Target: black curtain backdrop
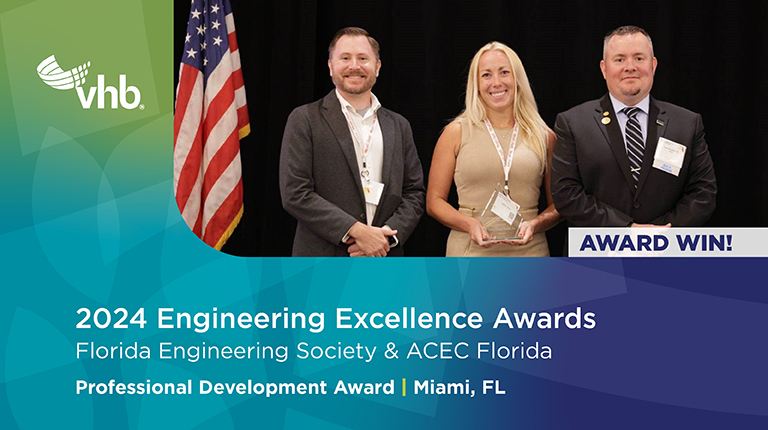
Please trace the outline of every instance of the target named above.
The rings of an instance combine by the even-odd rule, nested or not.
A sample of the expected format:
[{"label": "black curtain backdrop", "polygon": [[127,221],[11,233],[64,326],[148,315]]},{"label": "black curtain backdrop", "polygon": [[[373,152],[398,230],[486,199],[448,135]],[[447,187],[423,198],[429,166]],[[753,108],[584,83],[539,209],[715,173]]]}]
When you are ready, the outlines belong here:
[{"label": "black curtain backdrop", "polygon": [[[282,209],[278,186],[278,165],[282,134],[287,116],[297,106],[317,100],[333,88],[326,63],[328,43],[337,30],[350,25],[364,28],[381,43],[382,70],[373,91],[384,105],[409,119],[426,179],[433,150],[442,128],[462,110],[468,65],[476,50],[489,41],[498,40],[512,47],[521,58],[532,83],[542,118],[552,127],[557,113],[607,92],[599,67],[603,35],[616,27],[629,24],[643,27],[651,34],[658,63],[652,96],[703,114],[708,146],[715,165],[718,186],[717,209],[706,226],[739,227],[768,225],[766,133],[768,129],[768,7],[765,2],[744,1],[718,2],[514,1],[314,1],[298,0],[260,1],[230,0],[234,12],[251,124],[251,134],[241,141],[245,203],[244,217],[223,250],[238,256],[290,256],[296,221]],[[425,214],[406,246],[406,256],[443,256],[449,230]],[[174,8],[174,61],[179,68],[190,2],[176,0]],[[560,256],[566,230],[563,222],[548,233],[552,256]],[[449,200],[456,205],[455,189]]]}]

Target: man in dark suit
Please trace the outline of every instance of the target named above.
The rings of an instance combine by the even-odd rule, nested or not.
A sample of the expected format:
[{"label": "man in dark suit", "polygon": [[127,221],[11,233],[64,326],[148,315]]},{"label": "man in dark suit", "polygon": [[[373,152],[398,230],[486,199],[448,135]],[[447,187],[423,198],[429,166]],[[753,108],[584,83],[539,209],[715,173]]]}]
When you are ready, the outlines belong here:
[{"label": "man in dark suit", "polygon": [[579,105],[557,116],[555,129],[558,139],[552,160],[552,192],[556,209],[574,226],[597,227],[614,227],[654,225],[661,226],[699,226],[710,217],[715,208],[716,184],[713,164],[706,145],[701,115],[677,106],[655,100],[650,93],[657,64],[649,34],[639,27],[625,26],[611,32],[605,37],[603,59],[600,64],[609,92],[602,98]]},{"label": "man in dark suit", "polygon": [[288,118],[283,137],[280,164],[280,187],[283,206],[298,222],[293,247],[293,256],[372,256],[403,255],[403,245],[413,231],[424,210],[425,193],[422,168],[416,151],[410,126],[405,118],[381,106],[371,91],[381,66],[378,43],[363,29],[350,27],[339,31],[330,44],[328,66],[336,88],[322,99],[295,109]]}]

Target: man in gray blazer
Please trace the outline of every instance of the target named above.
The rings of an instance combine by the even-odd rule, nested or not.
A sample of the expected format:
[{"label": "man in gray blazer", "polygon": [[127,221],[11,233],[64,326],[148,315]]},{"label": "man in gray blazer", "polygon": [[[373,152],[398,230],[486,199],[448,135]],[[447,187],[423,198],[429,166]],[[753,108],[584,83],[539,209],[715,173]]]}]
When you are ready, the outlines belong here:
[{"label": "man in gray blazer", "polygon": [[613,227],[653,225],[681,227],[702,225],[715,209],[716,183],[713,165],[706,145],[701,115],[677,106],[655,100],[650,93],[657,64],[649,34],[639,27],[625,26],[611,32],[605,37],[603,59],[600,64],[609,92],[602,98],[579,105],[557,116],[555,130],[558,138],[552,161],[552,192],[556,209],[574,226]]},{"label": "man in gray blazer", "polygon": [[280,164],[280,187],[283,206],[298,222],[292,252],[294,256],[382,256],[403,255],[403,245],[412,232],[424,211],[425,197],[422,168],[416,151],[410,126],[405,118],[381,106],[371,91],[381,66],[378,43],[363,29],[351,27],[339,30],[329,46],[329,71],[336,88],[322,99],[295,109],[288,118],[283,137]]}]

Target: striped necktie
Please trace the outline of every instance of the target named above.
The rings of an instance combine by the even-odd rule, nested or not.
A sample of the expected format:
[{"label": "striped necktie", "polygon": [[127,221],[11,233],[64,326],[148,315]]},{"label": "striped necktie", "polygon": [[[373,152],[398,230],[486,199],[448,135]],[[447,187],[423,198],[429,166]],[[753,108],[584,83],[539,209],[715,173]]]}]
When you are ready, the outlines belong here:
[{"label": "striped necktie", "polygon": [[631,174],[634,180],[634,187],[637,188],[644,151],[644,143],[642,138],[642,134],[639,122],[636,116],[640,109],[636,107],[625,107],[623,110],[628,118],[625,129],[626,144],[627,148],[627,153],[631,170]]}]

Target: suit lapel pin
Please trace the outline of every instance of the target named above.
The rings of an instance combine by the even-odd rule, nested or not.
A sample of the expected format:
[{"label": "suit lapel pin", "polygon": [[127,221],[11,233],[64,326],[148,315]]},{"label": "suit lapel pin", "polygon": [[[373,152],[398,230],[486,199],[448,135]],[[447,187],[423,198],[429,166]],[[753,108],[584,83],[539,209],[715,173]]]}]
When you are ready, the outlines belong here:
[{"label": "suit lapel pin", "polygon": [[608,125],[611,121],[611,119],[610,118],[606,116],[607,117],[603,117],[601,121],[603,123],[601,124]]},{"label": "suit lapel pin", "polygon": [[665,122],[659,119],[656,120],[657,125],[661,126],[665,126]]},{"label": "suit lapel pin", "polygon": [[609,111],[605,111],[601,114],[604,116],[609,116],[610,112]]}]

